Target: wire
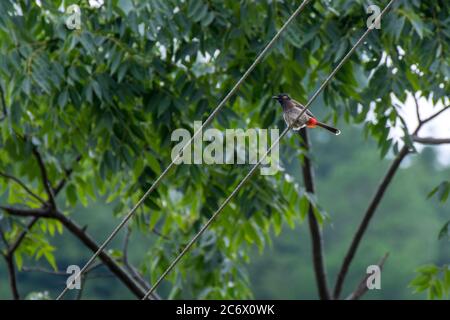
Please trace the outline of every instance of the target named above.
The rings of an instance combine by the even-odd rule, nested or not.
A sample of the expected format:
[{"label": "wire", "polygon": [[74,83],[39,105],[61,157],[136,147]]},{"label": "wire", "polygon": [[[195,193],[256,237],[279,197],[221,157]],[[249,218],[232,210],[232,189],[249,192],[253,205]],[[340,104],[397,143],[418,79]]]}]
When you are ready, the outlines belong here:
[{"label": "wire", "polygon": [[[353,46],[348,53],[344,56],[340,62],[308,101],[304,108],[295,121],[292,121],[291,125],[287,126],[278,138],[260,160],[252,168],[240,183],[236,187],[207,222],[191,240],[178,256],[173,261],[156,282],[149,291],[148,290],[142,300],[149,298],[147,297],[154,292],[158,286],[182,258],[190,249],[197,240],[212,223],[241,188],[250,178],[271,151],[287,133],[295,122],[304,114],[313,102],[340,69],[356,49],[364,40],[370,32],[375,23],[375,21],[359,39]],[[395,1],[396,0],[391,0],[380,14],[379,18],[380,20],[383,16]]]},{"label": "wire", "polygon": [[[225,104],[236,92],[244,81],[253,70],[262,60],[265,55],[288,26],[299,14],[311,0],[304,0],[300,5],[288,19],[285,23],[261,52],[252,64],[214,110],[179,153],[172,161],[169,165],[161,174],[149,189],[145,193],[136,204],[128,213],[103,243],[80,271],[77,276],[77,278],[81,276],[92,263],[134,214],[137,209],[141,206],[144,201],[158,186],[162,180],[169,172],[176,162],[181,156],[187,147],[189,147],[200,132],[213,120],[216,115]],[[56,299],[59,300],[64,296],[68,289],[67,285]]]}]

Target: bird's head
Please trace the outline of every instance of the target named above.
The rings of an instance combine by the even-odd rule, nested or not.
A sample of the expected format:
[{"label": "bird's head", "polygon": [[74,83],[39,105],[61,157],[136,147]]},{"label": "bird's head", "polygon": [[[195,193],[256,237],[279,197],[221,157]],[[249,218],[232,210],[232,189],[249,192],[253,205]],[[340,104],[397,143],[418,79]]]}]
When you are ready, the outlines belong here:
[{"label": "bird's head", "polygon": [[282,106],[284,102],[291,100],[291,99],[288,94],[284,93],[281,93],[277,95],[272,97],[272,98],[276,100],[277,100]]}]

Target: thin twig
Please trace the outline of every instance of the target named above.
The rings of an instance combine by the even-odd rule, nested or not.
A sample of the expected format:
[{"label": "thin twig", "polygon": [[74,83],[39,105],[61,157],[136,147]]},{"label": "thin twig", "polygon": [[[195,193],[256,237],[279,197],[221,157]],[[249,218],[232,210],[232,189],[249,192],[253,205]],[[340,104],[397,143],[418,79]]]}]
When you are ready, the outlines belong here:
[{"label": "thin twig", "polygon": [[32,151],[38,163],[40,170],[43,184],[48,196],[48,200],[52,208],[56,209],[56,205],[53,191],[47,172],[45,165],[40,153],[39,152],[36,147],[33,147]]},{"label": "thin twig", "polygon": [[[367,281],[371,274],[367,274],[361,281],[355,290],[355,291],[350,294],[346,299],[347,300],[357,300],[363,296],[367,291],[368,289],[367,285]],[[377,264],[381,271],[390,253],[386,253],[382,259]]]},{"label": "thin twig", "polygon": [[23,266],[21,270],[21,271],[26,272],[36,272],[48,274],[52,275],[63,276],[67,276],[67,272],[62,271],[58,270],[53,270],[37,266],[30,267],[24,266]]},{"label": "thin twig", "polygon": [[423,125],[424,124],[432,120],[438,116],[442,113],[448,110],[450,110],[450,106],[447,106],[445,107],[439,111],[427,118],[423,120],[422,121]]},{"label": "thin twig", "polygon": [[425,137],[420,137],[416,135],[414,135],[410,138],[415,142],[417,142],[422,144],[435,145],[446,144],[450,143],[450,138],[443,138]]},{"label": "thin twig", "polygon": [[39,196],[26,186],[22,181],[15,177],[11,175],[1,172],[0,171],[0,176],[5,178],[6,179],[11,180],[15,182],[20,186],[30,195],[40,202],[41,204],[46,205],[46,201]]},{"label": "thin twig", "polygon": [[29,221],[24,230],[19,234],[14,242],[10,245],[9,250],[9,254],[13,254],[17,249],[22,242],[26,235],[31,229],[37,221],[38,221],[39,217],[32,217]]},{"label": "thin twig", "polygon": [[[122,249],[122,261],[126,270],[130,273],[133,278],[146,290],[150,289],[150,285],[144,278],[136,268],[129,263],[128,257],[128,253],[129,241],[131,236],[132,230],[130,226],[128,226],[124,237]],[[160,297],[155,292],[154,297],[155,299],[160,300]]]},{"label": "thin twig", "polygon": [[416,94],[412,94],[415,104],[416,114],[419,125],[422,122],[419,110],[419,105],[418,100],[415,95]]},{"label": "thin twig", "polygon": [[171,241],[171,238],[163,234],[155,227],[153,227],[152,229],[151,227],[151,232],[165,240],[170,241]]}]

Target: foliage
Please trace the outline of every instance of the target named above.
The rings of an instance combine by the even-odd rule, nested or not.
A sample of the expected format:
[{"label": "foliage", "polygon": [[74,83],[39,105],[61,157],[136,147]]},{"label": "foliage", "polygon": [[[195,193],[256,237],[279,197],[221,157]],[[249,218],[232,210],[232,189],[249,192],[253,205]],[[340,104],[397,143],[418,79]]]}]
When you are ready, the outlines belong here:
[{"label": "foliage", "polygon": [[415,292],[421,292],[426,290],[429,299],[449,299],[450,281],[450,267],[447,265],[443,265],[442,267],[438,267],[434,265],[426,265],[421,267],[416,270],[418,274],[416,278],[411,281],[410,285],[415,288]]},{"label": "foliage", "polygon": [[[414,287],[416,292],[427,291],[427,295],[429,299],[438,299],[449,298],[450,286],[450,269],[449,265],[443,265],[439,267],[430,263],[429,265],[422,266],[415,271],[419,274],[411,281],[410,286]],[[429,193],[428,197],[431,197],[437,193],[440,201],[445,202],[448,197],[450,185],[449,181],[444,181]],[[449,230],[450,221],[447,221],[443,226],[439,232],[438,238],[441,240],[446,238],[448,241],[450,233]]]},{"label": "foliage", "polygon": [[[98,10],[82,5],[82,28],[71,32],[65,26],[66,16],[60,9],[78,1],[12,1],[0,1],[0,84],[8,116],[0,124],[0,171],[19,177],[41,198],[47,198],[33,150],[39,150],[43,157],[51,184],[55,186],[70,168],[74,171],[57,205],[66,214],[71,216],[78,202],[84,205],[107,196],[107,202],[115,204],[114,215],[121,216],[133,206],[170,161],[170,133],[177,128],[192,128],[194,120],[204,119],[250,64],[270,38],[298,5],[298,1],[220,1],[216,0],[164,1],[111,0]],[[433,102],[443,102],[449,89],[450,67],[443,54],[448,51],[450,3],[446,2],[399,1],[382,22],[382,30],[373,33],[338,74],[313,108],[326,119],[350,123],[363,123],[370,109],[374,110],[374,119],[364,124],[366,134],[377,141],[382,157],[390,150],[397,151],[398,143],[388,139],[391,126],[400,125],[405,131],[404,143],[411,143],[394,101],[405,102],[408,91],[432,97]],[[218,129],[281,126],[281,117],[269,97],[284,90],[303,102],[327,75],[365,28],[364,1],[336,1],[314,1],[277,43],[270,55],[254,71],[237,95],[216,118],[213,124]],[[241,298],[251,297],[242,263],[249,262],[249,250],[255,243],[261,250],[270,240],[270,230],[280,231],[284,222],[292,226],[304,219],[306,193],[291,179],[281,173],[270,177],[256,175],[225,210],[220,218],[170,277],[171,285],[170,297]],[[153,281],[219,205],[248,170],[247,166],[191,166],[177,166],[174,171],[146,201],[133,220],[133,228],[148,232],[156,228],[173,241],[159,240],[142,253],[141,270]],[[33,228],[15,256],[17,265],[21,266],[22,255],[39,259],[44,257],[54,269],[59,260],[53,255],[52,236],[62,227],[47,218]],[[8,205],[38,208],[41,204],[18,185],[4,178],[0,183],[0,192]],[[24,219],[6,214],[6,240],[12,240],[19,231],[24,229]],[[301,154],[295,136],[282,149],[287,161]]]}]

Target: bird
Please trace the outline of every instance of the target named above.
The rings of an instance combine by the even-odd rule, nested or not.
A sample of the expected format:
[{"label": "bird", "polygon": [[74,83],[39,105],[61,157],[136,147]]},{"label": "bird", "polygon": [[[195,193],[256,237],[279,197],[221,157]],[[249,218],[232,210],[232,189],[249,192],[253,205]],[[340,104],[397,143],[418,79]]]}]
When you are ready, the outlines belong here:
[{"label": "bird", "polygon": [[316,120],[318,119],[307,109],[299,118],[299,116],[305,108],[302,104],[293,99],[286,93],[282,93],[277,95],[272,97],[272,98],[277,100],[283,108],[283,117],[287,125],[292,127],[293,130],[297,131],[305,127],[311,128],[320,127],[325,129],[336,135],[341,134],[340,130]]}]

